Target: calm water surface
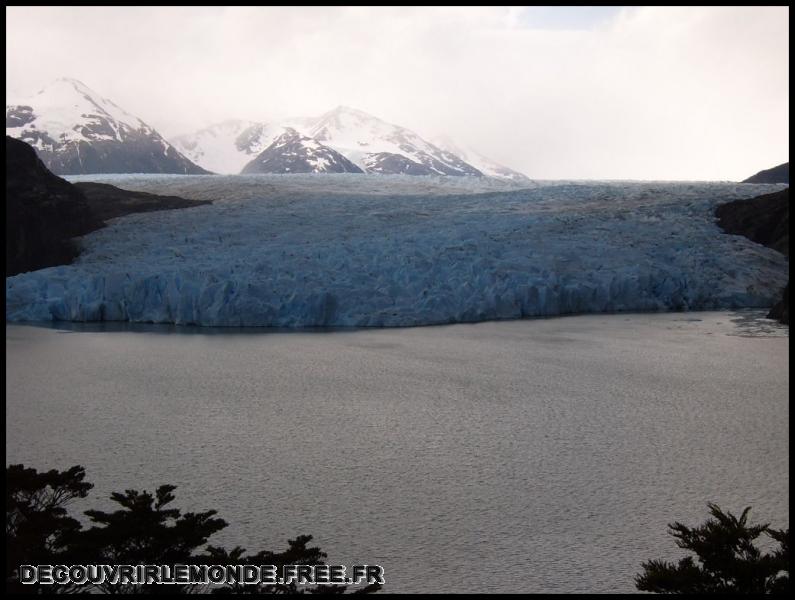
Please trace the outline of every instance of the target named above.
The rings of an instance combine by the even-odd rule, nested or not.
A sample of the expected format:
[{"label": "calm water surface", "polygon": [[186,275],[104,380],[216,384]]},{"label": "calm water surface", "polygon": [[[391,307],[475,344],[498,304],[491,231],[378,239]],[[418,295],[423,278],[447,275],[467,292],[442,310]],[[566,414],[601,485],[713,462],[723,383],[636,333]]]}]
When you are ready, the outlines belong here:
[{"label": "calm water surface", "polygon": [[707,500],[736,512],[752,504],[752,515],[781,527],[789,524],[788,330],[750,313],[706,313],[592,316],[405,329],[300,333],[182,332],[158,328],[74,331],[6,325],[7,460],[45,469],[83,464],[95,486],[88,501],[74,508],[109,507],[108,494],[128,488],[149,489],[166,482],[178,485],[176,505],[185,510],[217,509],[231,526],[210,540],[214,543],[275,550],[300,533],[311,533],[333,564],[381,563],[389,591],[634,591],[633,577],[643,559],[680,556],[665,528],[673,519],[695,524],[705,519]]}]

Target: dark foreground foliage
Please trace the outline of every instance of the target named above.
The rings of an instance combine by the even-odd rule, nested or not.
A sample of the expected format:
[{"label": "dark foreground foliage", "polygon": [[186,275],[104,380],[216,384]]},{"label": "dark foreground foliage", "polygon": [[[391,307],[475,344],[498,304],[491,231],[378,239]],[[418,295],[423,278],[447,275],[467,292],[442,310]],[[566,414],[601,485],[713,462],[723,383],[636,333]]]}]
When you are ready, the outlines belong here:
[{"label": "dark foreground foliage", "polygon": [[[739,518],[730,513],[724,513],[716,504],[708,504],[711,517],[703,524],[693,529],[678,522],[669,525],[669,532],[676,540],[677,546],[695,553],[696,559],[690,556],[683,558],[676,563],[659,560],[652,560],[642,564],[643,573],[635,577],[638,590],[661,593],[785,594],[790,592],[789,573],[789,530],[773,530],[766,524],[749,524],[748,517],[751,507],[746,508]],[[778,548],[770,553],[763,553],[754,542],[764,534],[769,537]]]},{"label": "dark foreground foliage", "polygon": [[[304,535],[288,541],[288,548],[283,552],[262,551],[249,556],[241,546],[230,550],[206,544],[210,537],[228,525],[214,510],[192,513],[173,508],[175,485],[162,485],[153,493],[130,490],[112,494],[111,498],[120,508],[112,512],[93,510],[84,511],[93,525],[85,530],[79,521],[69,516],[66,508],[72,501],[86,497],[93,485],[85,481],[85,469],[79,465],[62,472],[55,470],[42,472],[19,465],[10,465],[6,472],[6,593],[70,593],[91,591],[109,593],[343,593],[345,586],[249,585],[215,586],[102,584],[90,590],[84,585],[22,585],[19,580],[19,566],[23,564],[37,565],[120,564],[197,565],[223,564],[322,565],[327,555],[316,547],[308,546],[312,536]],[[373,585],[356,592],[375,592],[380,586]]]}]

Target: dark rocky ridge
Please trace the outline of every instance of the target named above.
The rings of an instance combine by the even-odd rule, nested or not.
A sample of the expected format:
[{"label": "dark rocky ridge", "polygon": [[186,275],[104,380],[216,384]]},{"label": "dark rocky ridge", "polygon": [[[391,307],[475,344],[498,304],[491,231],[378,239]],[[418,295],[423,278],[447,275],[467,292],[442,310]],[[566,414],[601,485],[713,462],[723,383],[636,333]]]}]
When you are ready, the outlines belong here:
[{"label": "dark rocky ridge", "polygon": [[192,174],[211,174],[181,155],[172,146],[165,149],[161,142],[145,134],[128,136],[123,142],[112,140],[103,140],[88,142],[80,141],[61,148],[57,151],[39,150],[39,154],[53,172],[61,174],[135,173]]},{"label": "dark rocky ridge", "polygon": [[[788,188],[781,191],[748,199],[734,201],[718,206],[715,212],[718,219],[718,225],[727,233],[745,236],[753,241],[774,249],[789,257],[789,232],[788,225],[789,209]],[[783,298],[772,309],[768,316],[788,324],[788,283],[783,292]]]},{"label": "dark rocky ridge", "polygon": [[19,105],[11,107],[7,107],[6,118],[6,128],[15,127],[20,127],[29,123],[34,120],[33,109],[32,107],[25,105]]},{"label": "dark rocky ridge", "polygon": [[788,162],[769,169],[765,170],[759,172],[743,181],[741,183],[789,183],[788,166]]},{"label": "dark rocky ridge", "polygon": [[6,276],[72,262],[79,252],[79,246],[73,239],[105,226],[104,220],[137,212],[189,207],[209,203],[122,190],[106,184],[84,183],[74,185],[50,172],[28,144],[6,136]]},{"label": "dark rocky ridge", "polygon": [[89,182],[79,182],[73,184],[84,196],[86,202],[94,216],[104,221],[114,218],[134,213],[187,208],[212,203],[208,201],[190,200],[174,196],[164,196],[142,192],[124,190],[108,184]]},{"label": "dark rocky ridge", "polygon": [[788,225],[789,205],[788,188],[777,192],[763,195],[749,199],[738,200],[718,206],[715,213],[718,218],[718,225],[728,233],[745,236],[758,243],[772,248],[788,256],[789,252]]}]

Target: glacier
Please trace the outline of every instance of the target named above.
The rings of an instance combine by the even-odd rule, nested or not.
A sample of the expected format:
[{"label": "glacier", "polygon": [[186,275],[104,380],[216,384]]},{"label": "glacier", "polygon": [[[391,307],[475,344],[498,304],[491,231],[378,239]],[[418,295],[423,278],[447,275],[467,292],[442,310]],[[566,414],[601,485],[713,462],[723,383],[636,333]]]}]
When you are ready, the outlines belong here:
[{"label": "glacier", "polygon": [[717,204],[781,189],[786,186],[691,182],[532,182],[523,187],[468,177],[368,177],[341,175],[182,176],[144,175],[70,177],[70,181],[103,181],[128,189],[216,201],[209,206],[124,216],[81,239],[82,253],[74,263],[6,278],[6,317],[8,321],[126,321],[210,326],[333,327],[410,326],[596,312],[701,310],[769,306],[789,277],[785,256],[741,237],[721,233],[712,214]]}]

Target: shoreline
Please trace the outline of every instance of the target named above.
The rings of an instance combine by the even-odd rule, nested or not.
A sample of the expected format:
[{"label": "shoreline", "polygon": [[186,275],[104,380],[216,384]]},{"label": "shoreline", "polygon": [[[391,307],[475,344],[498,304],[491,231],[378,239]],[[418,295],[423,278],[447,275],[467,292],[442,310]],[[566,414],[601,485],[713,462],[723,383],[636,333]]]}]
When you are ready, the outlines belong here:
[{"label": "shoreline", "polygon": [[713,315],[717,313],[731,313],[739,316],[748,315],[753,318],[765,321],[778,330],[789,330],[789,326],[767,316],[769,309],[764,307],[742,307],[702,310],[676,311],[637,311],[589,312],[516,318],[494,319],[411,325],[344,327],[346,326],[312,327],[239,326],[215,326],[143,322],[117,321],[6,321],[6,326],[33,327],[39,329],[58,330],[79,333],[101,333],[110,332],[200,334],[210,335],[223,334],[300,334],[319,333],[323,334],[413,330],[419,329],[442,328],[458,325],[477,325],[489,323],[509,323],[542,322],[588,317],[633,317],[678,315],[695,317],[684,321],[699,321],[698,315]]}]

